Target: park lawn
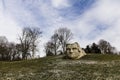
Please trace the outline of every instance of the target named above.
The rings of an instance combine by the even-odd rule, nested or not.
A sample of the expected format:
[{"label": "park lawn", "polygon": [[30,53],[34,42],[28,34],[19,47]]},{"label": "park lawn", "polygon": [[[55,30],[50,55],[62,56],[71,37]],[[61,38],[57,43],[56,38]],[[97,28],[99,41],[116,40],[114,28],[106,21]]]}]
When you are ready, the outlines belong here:
[{"label": "park lawn", "polygon": [[113,55],[93,54],[89,54],[78,60],[74,60],[66,59],[62,56],[51,56],[38,59],[27,60],[17,61],[8,62],[4,61],[0,61],[0,80],[119,80],[120,78],[120,55]]}]

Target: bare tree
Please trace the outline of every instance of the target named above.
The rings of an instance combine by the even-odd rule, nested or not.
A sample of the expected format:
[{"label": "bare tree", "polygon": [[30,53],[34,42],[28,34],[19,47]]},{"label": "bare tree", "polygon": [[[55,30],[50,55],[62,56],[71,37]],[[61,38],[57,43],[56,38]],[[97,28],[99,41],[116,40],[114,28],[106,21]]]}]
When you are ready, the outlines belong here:
[{"label": "bare tree", "polygon": [[24,29],[23,27],[22,34],[23,35],[19,36],[19,37],[21,48],[22,54],[22,58],[25,59],[26,59],[28,55],[31,55],[30,52],[32,52],[32,55],[34,57],[35,52],[37,45],[37,41],[39,38],[39,37],[42,33],[39,28],[29,27],[25,27]]},{"label": "bare tree", "polygon": [[54,53],[53,50],[54,52],[53,48],[54,50],[53,43],[51,42],[47,42],[45,46],[45,51],[47,56],[53,56],[54,54]]},{"label": "bare tree", "polygon": [[11,43],[13,42],[9,43],[8,50],[9,56],[9,60],[12,60],[13,58],[13,56],[15,52],[14,53],[15,49],[15,43]]},{"label": "bare tree", "polygon": [[13,61],[14,60],[20,60],[20,49],[18,48],[18,44],[13,43],[15,42],[10,42],[8,47],[9,59],[9,60]]},{"label": "bare tree", "polygon": [[98,45],[100,49],[102,54],[109,53],[111,53],[112,48],[113,49],[109,42],[108,42],[105,40],[101,39],[98,44]]},{"label": "bare tree", "polygon": [[47,56],[52,55],[57,55],[57,52],[60,45],[60,42],[58,38],[58,34],[56,33],[55,33],[51,36],[51,40],[47,43],[46,42],[45,48]]},{"label": "bare tree", "polygon": [[8,51],[8,41],[6,37],[4,36],[0,36],[0,56],[1,60],[7,60],[8,58],[8,54],[9,56]]},{"label": "bare tree", "polygon": [[31,35],[31,45],[32,55],[33,59],[35,55],[35,51],[37,51],[37,46],[39,42],[39,38],[41,37],[42,31],[41,32],[40,28],[29,28],[29,31]]},{"label": "bare tree", "polygon": [[57,36],[58,34],[58,38],[60,42],[62,47],[63,53],[66,51],[66,44],[72,39],[73,35],[71,31],[67,28],[58,28],[60,29],[56,30]]},{"label": "bare tree", "polygon": [[58,38],[58,34],[57,33],[53,33],[55,34],[51,37],[51,41],[53,46],[54,54],[57,55],[57,51],[60,45],[60,42]]},{"label": "bare tree", "polygon": [[13,60],[20,60],[21,58],[22,53],[21,48],[22,50],[21,46],[22,48],[21,44],[16,44],[15,49],[16,54],[17,53],[13,58]]},{"label": "bare tree", "polygon": [[71,31],[67,28],[60,28],[56,30],[55,30],[54,34],[51,36],[51,40],[50,41],[46,43],[45,48],[46,54],[49,55],[56,55],[65,53],[66,49],[66,44],[69,43],[70,40],[72,39],[73,35]]}]

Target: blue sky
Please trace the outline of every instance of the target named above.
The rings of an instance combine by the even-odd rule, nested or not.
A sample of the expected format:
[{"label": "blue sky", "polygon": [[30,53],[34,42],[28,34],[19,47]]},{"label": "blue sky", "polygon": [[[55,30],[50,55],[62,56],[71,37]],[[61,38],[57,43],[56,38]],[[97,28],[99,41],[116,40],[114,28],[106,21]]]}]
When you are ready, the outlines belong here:
[{"label": "blue sky", "polygon": [[[76,42],[75,41],[79,42],[81,47],[85,47],[88,44],[92,44],[90,43],[95,42],[97,43],[100,39],[104,39],[111,43],[114,46],[120,51],[120,43],[119,45],[120,35],[120,8],[119,10],[120,4],[120,0],[0,0],[0,36],[5,36],[7,37],[9,41],[17,41],[17,37],[19,33],[20,34],[22,28],[27,26],[31,26],[40,27],[40,28],[43,32],[43,36],[41,39],[40,47],[41,46],[42,46],[49,40],[51,36],[54,32],[54,30],[58,29],[60,27],[65,27],[70,28],[74,35],[72,42]],[[43,51],[43,47],[40,50],[42,54]]]}]

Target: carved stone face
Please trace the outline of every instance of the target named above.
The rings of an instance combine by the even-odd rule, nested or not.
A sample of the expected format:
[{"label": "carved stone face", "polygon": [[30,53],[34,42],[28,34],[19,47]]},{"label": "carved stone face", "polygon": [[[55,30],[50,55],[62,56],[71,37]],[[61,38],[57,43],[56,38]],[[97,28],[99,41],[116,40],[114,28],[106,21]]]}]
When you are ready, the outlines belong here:
[{"label": "carved stone face", "polygon": [[67,44],[66,51],[66,52],[68,56],[68,57],[73,58],[77,58],[78,57],[80,52],[79,49],[78,45],[76,44]]},{"label": "carved stone face", "polygon": [[85,55],[84,50],[83,52],[81,48],[80,48],[78,43],[76,42],[72,44],[67,44],[66,47],[66,54],[69,58],[74,59],[78,59],[84,55]]}]

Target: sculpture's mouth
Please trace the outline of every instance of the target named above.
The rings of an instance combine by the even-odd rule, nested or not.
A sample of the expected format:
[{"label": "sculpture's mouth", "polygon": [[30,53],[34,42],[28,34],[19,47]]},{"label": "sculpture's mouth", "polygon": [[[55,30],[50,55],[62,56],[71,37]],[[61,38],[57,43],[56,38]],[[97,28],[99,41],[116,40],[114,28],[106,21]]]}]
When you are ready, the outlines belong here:
[{"label": "sculpture's mouth", "polygon": [[77,58],[75,57],[79,56],[74,53],[70,53],[68,56],[71,58]]}]

